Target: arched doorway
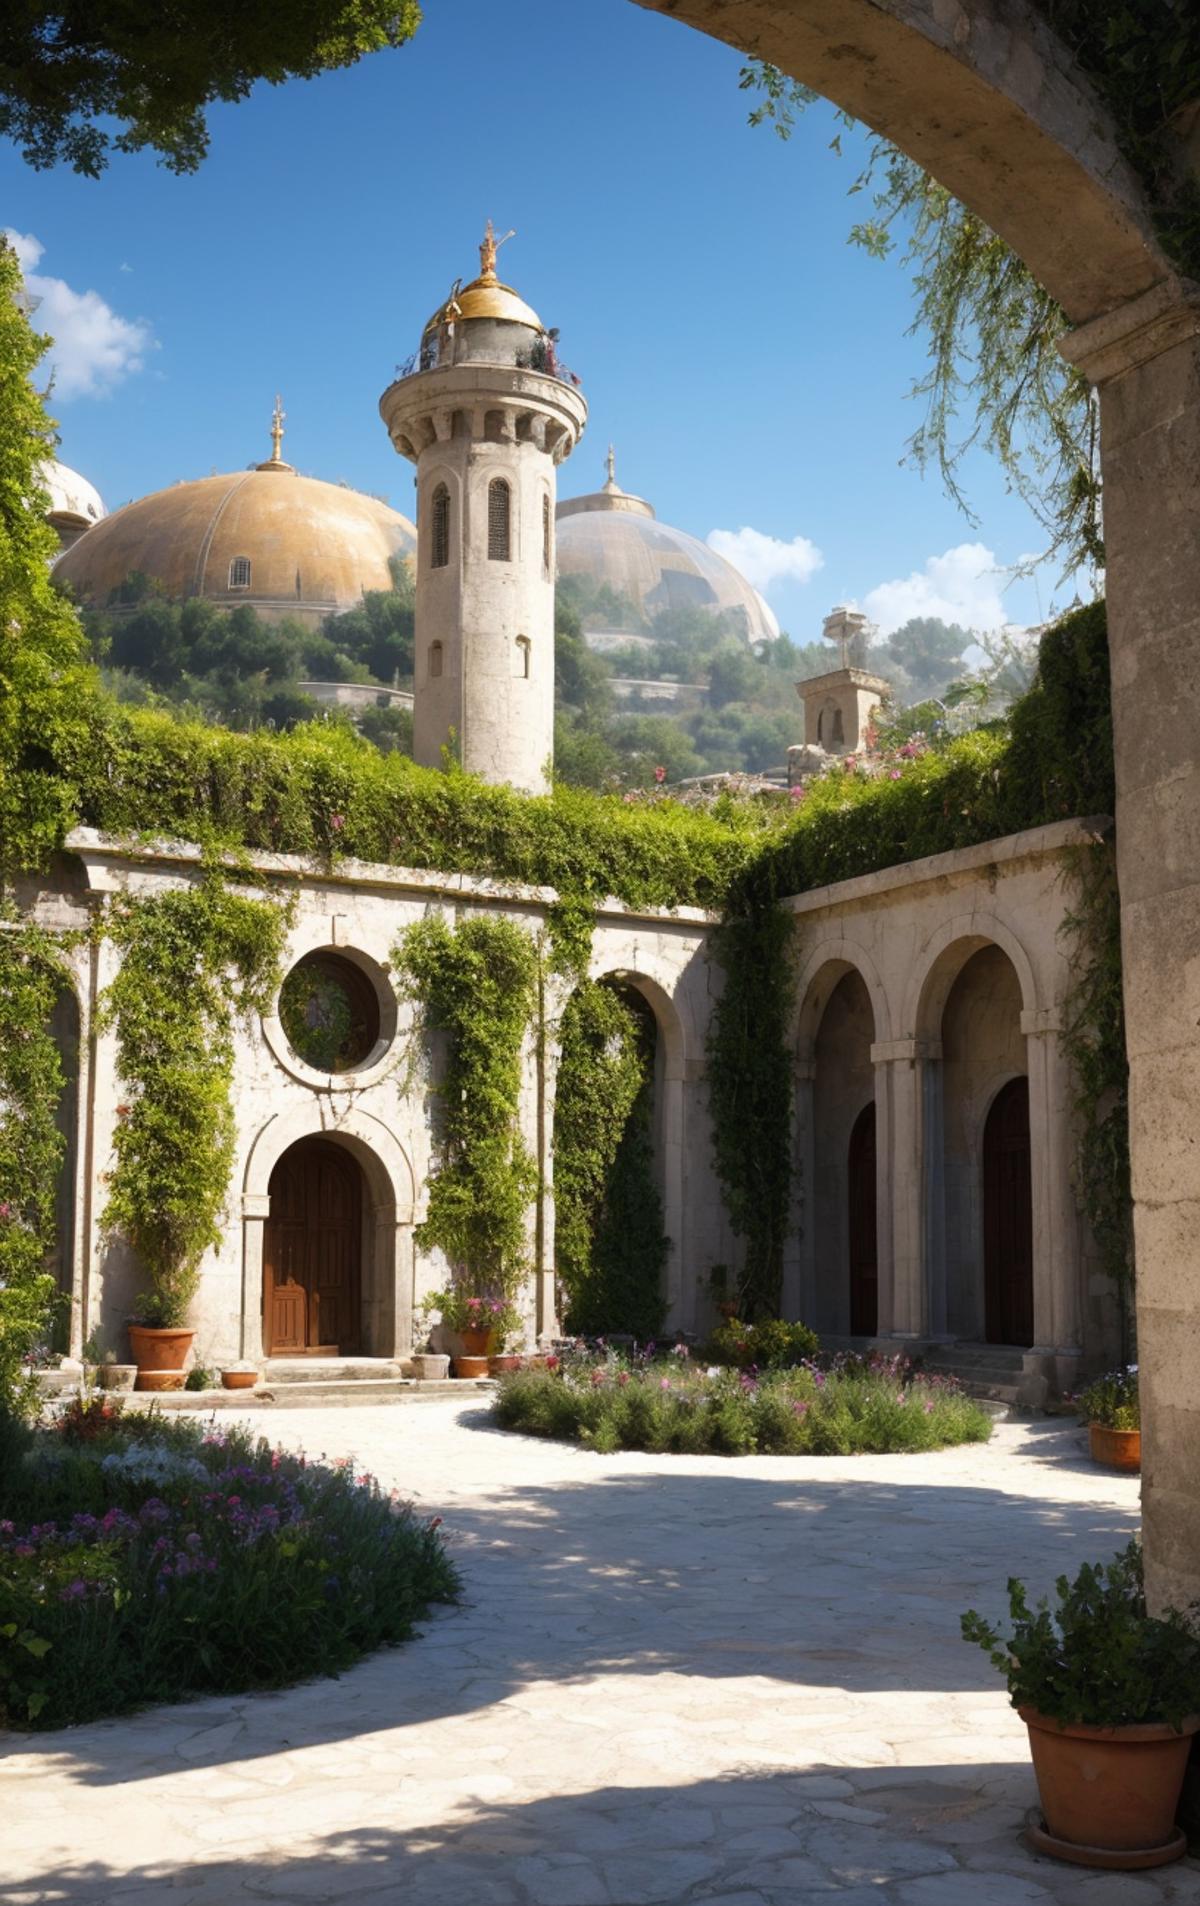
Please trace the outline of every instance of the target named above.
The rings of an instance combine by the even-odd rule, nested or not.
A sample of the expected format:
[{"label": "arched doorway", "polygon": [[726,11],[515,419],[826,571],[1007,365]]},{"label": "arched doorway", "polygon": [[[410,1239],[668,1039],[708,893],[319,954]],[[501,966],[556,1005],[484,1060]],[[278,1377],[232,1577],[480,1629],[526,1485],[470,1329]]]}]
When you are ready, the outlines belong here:
[{"label": "arched doorway", "polygon": [[[802,1318],[822,1334],[873,1333],[877,1327],[877,1293],[862,1291],[856,1303],[854,1265],[869,1256],[875,1278],[875,1186],[853,1182],[854,1172],[865,1173],[863,1110],[869,1101],[872,1114],[871,1146],[874,1150],[873,1112],[875,1083],[870,1047],[876,1035],[873,1005],[866,983],[857,968],[831,964],[821,970],[810,1008],[821,1013],[813,1045],[814,1073],[811,1100],[811,1151],[803,1167],[812,1173],[811,1187],[803,1183],[804,1221],[811,1230],[812,1285],[802,1296]],[[855,1318],[874,1313],[875,1321],[865,1324]],[[871,1232],[869,1246],[866,1233],[868,1213]]]},{"label": "arched doorway", "polygon": [[854,1123],[849,1142],[847,1171],[850,1307],[850,1331],[855,1336],[874,1336],[878,1327],[878,1309],[876,1131],[875,1105],[873,1100],[863,1108]]},{"label": "arched doorway", "polygon": [[985,1334],[987,1342],[1026,1346],[1033,1344],[1033,1293],[1032,1214],[1028,1078],[1011,1079],[994,1098],[985,1123],[983,1147],[983,1195]]},{"label": "arched doorway", "polygon": [[263,1342],[267,1356],[356,1355],[361,1347],[363,1213],[365,1186],[360,1165],[346,1148],[322,1137],[308,1137],[292,1145],[275,1164],[269,1183],[270,1211],[263,1235]]}]

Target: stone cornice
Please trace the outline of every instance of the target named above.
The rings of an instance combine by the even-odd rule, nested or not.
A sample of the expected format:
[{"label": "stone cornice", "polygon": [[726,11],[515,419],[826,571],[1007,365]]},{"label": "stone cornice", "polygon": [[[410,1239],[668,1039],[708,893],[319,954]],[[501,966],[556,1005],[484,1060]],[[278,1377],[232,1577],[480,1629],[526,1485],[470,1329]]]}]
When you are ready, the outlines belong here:
[{"label": "stone cornice", "polygon": [[[518,905],[546,909],[558,900],[558,892],[552,887],[345,859],[327,869],[300,855],[250,852],[237,865],[275,884],[326,890],[344,889],[499,905]],[[82,861],[91,893],[119,892],[133,873],[158,875],[177,882],[193,878],[204,856],[198,846],[187,841],[124,839],[80,826],[67,835],[64,848]],[[597,919],[698,927],[714,925],[720,916],[699,907],[636,908],[611,897],[596,904]]]},{"label": "stone cornice", "polygon": [[1052,856],[1068,848],[1094,844],[1108,833],[1112,820],[1102,815],[1053,823],[961,849],[898,864],[786,898],[781,904],[796,916],[822,912],[895,892],[977,874],[989,868],[1005,869],[1021,863]]},{"label": "stone cornice", "polygon": [[1200,334],[1200,290],[1185,290],[1171,281],[1163,281],[1134,299],[1069,331],[1057,346],[1064,359],[1079,368],[1093,384],[1100,385]]}]

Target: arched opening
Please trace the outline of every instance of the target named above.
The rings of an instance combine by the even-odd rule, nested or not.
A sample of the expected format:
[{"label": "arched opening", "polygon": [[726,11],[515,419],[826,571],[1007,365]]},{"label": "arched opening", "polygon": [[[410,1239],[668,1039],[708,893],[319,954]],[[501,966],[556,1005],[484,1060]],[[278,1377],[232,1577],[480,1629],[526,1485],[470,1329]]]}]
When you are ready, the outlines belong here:
[{"label": "arched opening", "polygon": [[364,1172],[349,1149],[323,1136],[302,1138],[287,1149],[274,1166],[269,1181],[270,1209],[263,1238],[263,1342],[267,1356],[346,1356],[361,1352],[364,1249],[371,1229],[371,1209]]},{"label": "arched opening", "polygon": [[511,494],[509,482],[502,478],[495,478],[488,485],[488,556],[490,560],[507,561],[511,560]]},{"label": "arched opening", "polygon": [[515,640],[513,673],[515,679],[526,680],[531,679],[531,643],[529,637],[519,636]]},{"label": "arched opening", "polygon": [[[1025,1166],[1022,1178],[1010,1159],[1009,1191],[1023,1201],[1009,1213],[996,1235],[1005,1261],[1020,1237],[1031,1239],[1032,1224],[1028,1148],[1028,1100],[1025,1037],[1021,1030],[1022,993],[1016,969],[1000,946],[988,942],[968,954],[949,987],[942,1013],[941,1167],[940,1206],[943,1220],[946,1330],[959,1339],[1032,1344],[1032,1249],[1028,1242],[1006,1270],[988,1268],[987,1226],[991,1209],[986,1188],[987,1125],[999,1088],[1015,1088],[1005,1101],[1015,1121],[1018,1091],[1024,1108]],[[993,1311],[986,1298],[989,1277],[1026,1286],[1026,1296],[1006,1299],[1002,1309]],[[1024,1333],[1002,1337],[993,1333],[1003,1326]],[[929,1160],[936,1175],[938,1160],[936,1154]]]},{"label": "arched opening", "polygon": [[833,710],[831,741],[835,747],[844,744],[845,736],[843,713],[839,705]]},{"label": "arched opening", "polygon": [[1000,1089],[988,1110],[983,1139],[983,1214],[985,1337],[988,1342],[1031,1347],[1034,1339],[1032,1201],[1028,1078],[1016,1076]]},{"label": "arched opening", "polygon": [[814,1067],[812,1112],[813,1176],[810,1199],[815,1281],[812,1314],[804,1318],[818,1330],[833,1334],[873,1334],[877,1326],[862,1319],[876,1308],[874,1284],[866,1302],[864,1245],[868,1228],[871,1236],[871,1274],[874,1278],[875,1189],[864,1182],[863,1115],[871,1114],[871,1167],[874,1160],[874,1069],[870,1057],[875,1028],[870,994],[860,973],[853,967],[843,970],[829,991],[813,1045]]},{"label": "arched opening", "polygon": [[442,677],[444,664],[444,653],[442,641],[438,640],[430,644],[428,652],[428,674],[430,679],[436,679]]},{"label": "arched opening", "polygon": [[431,567],[436,568],[448,566],[450,559],[450,501],[449,492],[445,484],[438,484],[433,493],[431,515]]},{"label": "arched opening", "polygon": [[856,1336],[875,1336],[878,1326],[877,1189],[876,1166],[876,1113],[873,1101],[861,1110],[851,1130],[847,1164],[850,1330]]},{"label": "arched opening", "polygon": [[558,1309],[568,1330],[588,1335],[626,1334],[644,1342],[661,1330],[669,1304],[664,1279],[669,1249],[665,1228],[664,1046],[653,1007],[633,983],[615,975],[579,986],[563,1009],[553,1135],[556,1261],[559,1280]]}]

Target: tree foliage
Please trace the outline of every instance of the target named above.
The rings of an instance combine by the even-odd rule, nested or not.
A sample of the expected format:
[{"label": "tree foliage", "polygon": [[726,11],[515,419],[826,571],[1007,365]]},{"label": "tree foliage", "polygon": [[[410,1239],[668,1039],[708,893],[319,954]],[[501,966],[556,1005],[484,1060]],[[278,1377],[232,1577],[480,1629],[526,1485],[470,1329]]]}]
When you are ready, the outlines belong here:
[{"label": "tree foliage", "polygon": [[89,177],[99,177],[113,152],[154,151],[172,172],[194,172],[209,149],[205,109],[216,101],[239,102],[261,81],[277,84],[352,65],[365,54],[405,43],[422,18],[417,0],[295,0],[284,9],[267,0],[180,0],[167,9],[149,0],[57,0],[54,6],[18,0],[0,24],[0,132],[15,142],[28,164],[41,169],[63,162]]},{"label": "tree foliage", "polygon": [[235,1125],[232,1101],[235,1014],[267,1011],[277,982],[286,912],[278,903],[236,893],[214,868],[181,891],[115,896],[105,926],[122,959],[101,1000],[99,1027],[116,1031],[116,1070],[126,1101],[119,1107],[104,1224],[128,1241],[151,1280],[138,1302],[142,1322],[182,1326],[195,1290],[201,1257],[220,1240],[220,1221],[234,1155]]},{"label": "tree foliage", "polygon": [[464,919],[453,931],[441,915],[431,915],[407,929],[394,951],[394,967],[403,995],[411,1001],[426,1032],[444,1034],[444,1055],[437,1083],[436,1170],[428,1182],[427,1216],[413,1234],[421,1248],[443,1250],[458,1289],[475,1296],[512,1300],[519,1292],[529,1267],[528,1212],[537,1187],[537,1166],[520,1132],[521,1048],[534,1015],[538,971],[537,950],[528,933],[507,919],[482,916]]}]

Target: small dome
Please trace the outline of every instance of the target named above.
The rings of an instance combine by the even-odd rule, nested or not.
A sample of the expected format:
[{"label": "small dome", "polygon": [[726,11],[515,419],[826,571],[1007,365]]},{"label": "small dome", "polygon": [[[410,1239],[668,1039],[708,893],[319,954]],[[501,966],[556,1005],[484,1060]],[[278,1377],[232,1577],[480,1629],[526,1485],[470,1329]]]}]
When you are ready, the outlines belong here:
[{"label": "small dome", "polygon": [[[765,601],[732,564],[703,542],[682,531],[658,522],[651,504],[617,487],[610,447],[607,482],[600,492],[562,501],[556,511],[557,566],[559,577],[584,576],[637,604],[648,620],[665,610],[694,607],[729,615],[748,644],[777,638],[780,624]],[[621,632],[645,635],[644,627]]]},{"label": "small dome", "polygon": [[47,516],[52,523],[61,517],[82,529],[100,521],[108,514],[97,490],[83,476],[59,461],[42,465],[39,473],[40,479],[51,500]]},{"label": "small dome", "polygon": [[498,248],[505,240],[497,241],[489,218],[484,241],[480,247],[480,276],[463,288],[455,288],[448,300],[430,317],[423,334],[425,338],[444,323],[475,319],[512,322],[541,333],[544,328],[538,315],[512,288],[499,280],[495,270]]},{"label": "small dome", "polygon": [[309,621],[355,606],[364,592],[392,587],[389,559],[415,553],[415,525],[382,502],[352,489],[301,475],[278,459],[253,469],[180,483],[122,507],[86,533],[55,564],[55,576],[72,585],[78,599],[95,608],[107,606],[132,572],[154,578],[169,599],[202,597],[229,609],[245,602],[269,620],[296,614]]}]

